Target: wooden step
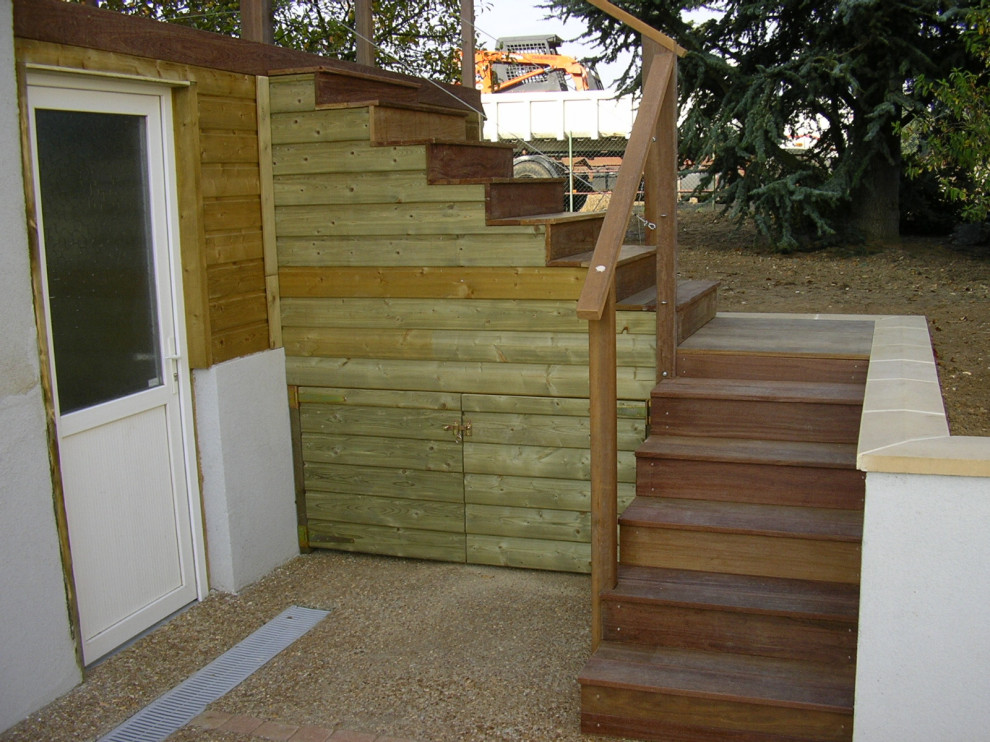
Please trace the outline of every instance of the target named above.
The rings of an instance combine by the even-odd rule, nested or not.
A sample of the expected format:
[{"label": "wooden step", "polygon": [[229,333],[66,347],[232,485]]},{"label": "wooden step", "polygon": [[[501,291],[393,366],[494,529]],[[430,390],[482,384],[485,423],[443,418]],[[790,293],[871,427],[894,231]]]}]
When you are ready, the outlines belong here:
[{"label": "wooden step", "polygon": [[484,142],[443,141],[431,140],[421,143],[426,146],[427,158],[427,182],[431,184],[457,184],[486,182],[496,179],[512,179],[513,146],[509,144]]},{"label": "wooden step", "polygon": [[852,720],[854,672],[850,666],[668,648],[647,648],[603,642],[578,677],[582,688],[582,732],[626,736],[652,740],[776,742],[814,740],[821,742],[843,742],[852,739]]},{"label": "wooden step", "polygon": [[549,266],[554,261],[572,255],[593,251],[599,235],[604,217],[604,212],[556,212],[552,213],[507,217],[499,219],[489,219],[488,224],[495,226],[544,226],[546,230],[546,262]]},{"label": "wooden step", "polygon": [[726,502],[636,497],[620,517],[621,563],[629,565],[856,584],[859,580],[862,524],[862,516],[857,511]]},{"label": "wooden step", "polygon": [[535,214],[543,214],[557,210],[563,205],[565,179],[543,179],[521,178],[490,181],[485,184],[486,198],[486,216],[488,221]]},{"label": "wooden step", "polygon": [[[465,113],[437,107],[417,104],[405,104],[393,102],[383,103],[345,104],[345,107],[359,107],[368,106],[369,114],[369,139],[373,146],[388,146],[418,143],[432,139],[447,141],[466,141],[467,126]],[[325,108],[342,106],[324,106]]]},{"label": "wooden step", "polygon": [[[720,281],[692,280],[678,281],[676,298],[677,302],[677,342],[681,343],[715,318],[717,310],[717,297]],[[642,291],[617,301],[617,310],[632,310],[655,311],[657,304],[657,292],[655,283]]]},{"label": "wooden step", "polygon": [[851,444],[826,444],[797,441],[767,441],[730,438],[710,438],[658,435],[649,437],[637,451],[637,495],[671,497],[856,510],[862,510],[865,491],[865,475],[855,469],[856,447]]},{"label": "wooden step", "polygon": [[786,381],[675,378],[663,381],[655,387],[652,396],[652,433],[659,434],[752,438],[764,440],[789,440],[844,443],[855,443],[858,439],[864,386],[856,384],[828,384]]},{"label": "wooden step", "polygon": [[[624,297],[639,293],[646,287],[655,286],[656,274],[656,251],[654,247],[639,245],[623,245],[620,249],[619,259],[616,264],[615,281],[617,297]],[[593,250],[562,257],[549,262],[549,265],[568,267],[590,267],[593,255]]]},{"label": "wooden step", "polygon": [[602,595],[604,640],[650,646],[671,647],[843,664],[855,661],[858,606],[858,589],[852,585],[666,569],[622,566],[619,571],[617,587]]},{"label": "wooden step", "polygon": [[731,378],[743,380],[812,381],[828,383],[841,383],[864,384],[869,364],[867,359],[845,358],[824,358],[813,355],[761,354],[742,352],[693,350],[682,347],[677,350],[677,375],[690,378]]}]

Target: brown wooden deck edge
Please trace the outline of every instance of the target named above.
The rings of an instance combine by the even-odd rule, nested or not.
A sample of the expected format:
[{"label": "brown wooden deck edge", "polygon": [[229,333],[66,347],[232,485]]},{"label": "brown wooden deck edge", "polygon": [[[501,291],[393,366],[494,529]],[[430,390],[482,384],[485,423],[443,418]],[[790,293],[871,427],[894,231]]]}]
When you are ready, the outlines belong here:
[{"label": "brown wooden deck edge", "polygon": [[14,35],[19,38],[100,50],[238,73],[265,76],[274,71],[320,67],[327,70],[406,85],[420,85],[420,102],[465,110],[481,110],[480,93],[473,89],[441,83],[423,85],[419,78],[295,50],[273,46],[124,14],[114,11],[56,0],[13,0]]}]

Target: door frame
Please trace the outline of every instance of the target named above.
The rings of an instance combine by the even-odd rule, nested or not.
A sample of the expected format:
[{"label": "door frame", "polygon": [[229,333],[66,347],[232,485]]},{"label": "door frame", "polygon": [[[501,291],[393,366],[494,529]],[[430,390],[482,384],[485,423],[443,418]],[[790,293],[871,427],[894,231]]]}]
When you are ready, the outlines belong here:
[{"label": "door frame", "polygon": [[196,600],[203,600],[209,593],[206,545],[193,408],[193,389],[188,351],[182,272],[177,182],[180,158],[176,158],[176,129],[174,119],[173,92],[188,87],[191,83],[27,64],[21,79],[23,156],[25,161],[25,191],[28,198],[34,269],[35,302],[50,429],[50,449],[56,495],[56,518],[68,591],[68,605],[81,665],[83,637],[80,630],[77,594],[68,535],[58,446],[59,434],[56,429],[58,416],[53,384],[54,368],[53,348],[44,281],[45,267],[38,217],[36,164],[34,160],[30,90],[37,87],[76,90],[106,94],[125,93],[156,97],[160,101],[163,156],[167,264],[159,267],[168,270],[172,316],[162,320],[170,322],[175,344],[179,422],[181,437],[181,465],[186,480],[184,505],[189,519],[192,551],[192,568]]}]

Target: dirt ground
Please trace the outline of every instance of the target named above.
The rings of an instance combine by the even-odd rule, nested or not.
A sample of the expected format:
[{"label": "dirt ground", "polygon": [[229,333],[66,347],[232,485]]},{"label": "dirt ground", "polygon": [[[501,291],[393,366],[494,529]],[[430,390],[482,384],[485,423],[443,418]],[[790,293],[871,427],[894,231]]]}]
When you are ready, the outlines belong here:
[{"label": "dirt ground", "polygon": [[926,315],[934,344],[952,435],[990,436],[990,248],[955,248],[949,238],[903,237],[899,244],[834,248],[816,252],[780,255],[762,246],[753,227],[740,228],[708,206],[688,206],[679,211],[680,244],[679,267],[681,277],[720,279],[719,310],[853,314],[857,313]]}]

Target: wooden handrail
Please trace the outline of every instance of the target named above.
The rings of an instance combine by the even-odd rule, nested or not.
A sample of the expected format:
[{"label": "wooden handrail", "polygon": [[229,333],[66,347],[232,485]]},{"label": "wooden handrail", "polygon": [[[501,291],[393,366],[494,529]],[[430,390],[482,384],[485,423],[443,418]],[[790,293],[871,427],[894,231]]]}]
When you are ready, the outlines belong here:
[{"label": "wooden handrail", "polygon": [[[649,239],[657,248],[657,378],[673,375],[676,344],[676,150],[677,58],[679,47],[662,34],[654,31],[643,38],[643,96],[577,307],[578,316],[589,321],[589,393],[591,440],[591,522],[592,650],[597,649],[603,634],[601,599],[604,592],[615,587],[618,573],[617,492],[618,464],[616,407],[617,403],[616,303],[615,272],[641,180],[645,177],[646,209]],[[588,0],[597,6],[612,5],[604,0]]]},{"label": "wooden handrail", "polygon": [[641,101],[618,176],[596,245],[587,277],[578,301],[577,312],[582,319],[595,320],[601,319],[607,296],[614,279],[616,265],[653,139],[659,114],[675,68],[674,56],[667,54],[652,65],[645,84]]}]

